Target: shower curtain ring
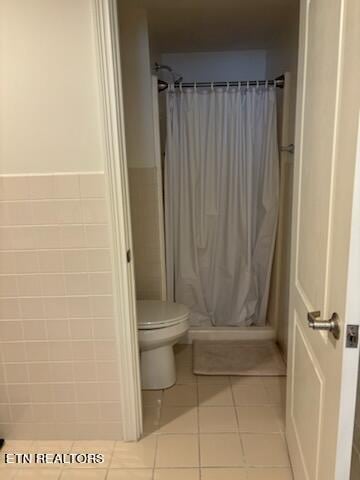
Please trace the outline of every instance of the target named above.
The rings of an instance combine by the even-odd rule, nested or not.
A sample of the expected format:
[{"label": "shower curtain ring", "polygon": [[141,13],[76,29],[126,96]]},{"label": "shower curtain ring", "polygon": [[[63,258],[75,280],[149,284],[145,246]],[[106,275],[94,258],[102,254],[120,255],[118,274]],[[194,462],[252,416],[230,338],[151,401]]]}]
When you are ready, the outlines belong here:
[{"label": "shower curtain ring", "polygon": [[227,86],[226,90],[229,91],[230,86],[230,82],[227,82]]},{"label": "shower curtain ring", "polygon": [[212,80],[211,85],[211,91],[214,91],[214,83]]},{"label": "shower curtain ring", "polygon": [[197,81],[195,81],[194,84],[194,90],[196,93],[197,89]]},{"label": "shower curtain ring", "polygon": [[179,86],[179,90],[182,94],[183,90],[182,81],[181,83],[180,81]]}]

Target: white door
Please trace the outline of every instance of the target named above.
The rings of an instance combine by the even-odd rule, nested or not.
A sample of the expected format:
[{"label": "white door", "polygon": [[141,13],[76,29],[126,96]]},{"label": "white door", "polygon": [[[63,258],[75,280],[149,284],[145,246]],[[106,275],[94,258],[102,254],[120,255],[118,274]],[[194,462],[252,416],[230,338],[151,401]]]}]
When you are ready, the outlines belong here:
[{"label": "white door", "polygon": [[[289,373],[287,396],[287,438],[294,471],[295,480],[349,480],[349,475],[359,350],[346,347],[346,329],[349,324],[359,325],[360,317],[360,250],[359,232],[360,224],[359,167],[360,17],[360,0],[302,0],[301,4],[299,65],[297,110],[294,201],[293,209],[291,294],[290,302]],[[335,311],[338,315],[340,338],[336,339],[332,332],[311,329],[308,324],[308,312],[321,312],[317,320],[329,319]]]}]

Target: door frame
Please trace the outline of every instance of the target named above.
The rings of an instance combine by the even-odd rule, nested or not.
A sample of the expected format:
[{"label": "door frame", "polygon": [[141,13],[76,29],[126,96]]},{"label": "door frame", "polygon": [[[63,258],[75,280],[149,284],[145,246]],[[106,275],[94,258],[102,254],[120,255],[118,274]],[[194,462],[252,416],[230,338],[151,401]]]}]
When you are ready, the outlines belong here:
[{"label": "door frame", "polygon": [[[343,356],[342,371],[342,383],[341,387],[342,391],[347,393],[348,399],[341,403],[339,414],[339,430],[337,446],[336,471],[336,479],[350,478],[353,441],[353,434],[355,425],[356,407],[356,397],[358,389],[359,375],[359,347],[357,348],[345,348]],[[360,278],[360,167],[360,113],[359,111],[357,138],[356,155],[354,176],[353,207],[351,217],[351,229],[349,251],[348,273],[347,277],[346,320],[345,326],[349,324],[355,325],[360,328],[360,301],[358,293]],[[346,332],[343,333],[344,338],[342,342],[346,343]]]},{"label": "door frame", "polygon": [[116,0],[92,0],[92,8],[94,28],[94,40],[96,49],[103,137],[105,157],[105,173],[110,230],[110,245],[112,257],[113,291],[114,314],[116,319],[116,338],[120,379],[120,398],[124,441],[137,441],[142,436],[142,411],[138,337],[137,329],[135,280],[132,257],[132,239],[127,161],[124,124],[124,114],[120,52],[120,45],[117,4]]}]

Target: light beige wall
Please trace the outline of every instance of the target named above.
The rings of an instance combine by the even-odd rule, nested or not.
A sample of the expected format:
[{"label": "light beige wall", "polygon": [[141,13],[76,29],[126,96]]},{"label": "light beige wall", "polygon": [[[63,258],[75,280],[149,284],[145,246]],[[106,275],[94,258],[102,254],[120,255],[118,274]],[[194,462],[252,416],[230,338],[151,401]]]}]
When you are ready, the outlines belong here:
[{"label": "light beige wall", "polygon": [[161,299],[163,282],[161,264],[162,252],[161,250],[159,204],[162,200],[161,171],[160,158],[156,158],[156,150],[154,128],[153,92],[150,59],[147,18],[145,10],[132,7],[130,2],[119,1],[120,43],[123,83],[126,147],[129,172],[130,199],[135,270],[136,290],[138,299]]},{"label": "light beige wall", "polygon": [[147,18],[145,9],[135,8],[128,2],[119,0],[119,17],[121,49],[122,78],[124,94],[125,124],[128,165],[132,168],[155,167],[155,155],[152,100],[152,85]]},{"label": "light beige wall", "polygon": [[[288,320],[290,268],[291,222],[293,167],[293,155],[284,152],[280,156],[281,178],[281,203],[279,221],[270,292],[268,315],[268,322],[276,328],[277,340],[286,357],[287,352],[288,330]],[[298,32],[298,11],[293,11],[293,18],[288,19],[275,46],[267,52],[267,78],[275,78],[289,71],[290,76],[290,89],[288,98],[284,100],[283,92],[278,93],[278,131],[279,143],[283,145],[294,144],[296,95]],[[288,115],[284,116],[283,108],[288,108]],[[281,123],[287,118],[285,126]]]},{"label": "light beige wall", "polygon": [[[267,51],[267,72],[266,76],[268,79],[275,78],[286,72],[290,72],[291,76],[290,97],[290,112],[289,133],[289,137],[293,139],[295,135],[295,118],[296,96],[297,63],[298,57],[297,53],[298,43],[298,30],[296,26],[296,19],[294,19],[294,28],[290,30],[288,39],[284,40],[284,44]],[[279,112],[281,115],[282,109],[282,105],[280,101],[279,106]]]},{"label": "light beige wall", "polygon": [[184,82],[220,81],[265,79],[266,75],[266,50],[260,49],[253,49],[251,50],[236,50],[204,52],[165,53],[161,55],[161,63],[170,66],[176,72],[182,76]]},{"label": "light beige wall", "polygon": [[97,171],[103,169],[98,89],[93,25],[91,12],[92,4],[91,0],[1,0],[0,5],[0,56],[1,60],[0,79],[0,174],[12,174],[87,171]]}]

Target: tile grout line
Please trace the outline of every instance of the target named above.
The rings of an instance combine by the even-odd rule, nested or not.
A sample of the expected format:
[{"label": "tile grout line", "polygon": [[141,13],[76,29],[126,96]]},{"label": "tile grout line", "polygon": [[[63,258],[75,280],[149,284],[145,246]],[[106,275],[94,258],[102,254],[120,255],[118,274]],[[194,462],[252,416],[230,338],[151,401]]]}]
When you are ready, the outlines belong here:
[{"label": "tile grout line", "polygon": [[104,480],[108,479],[108,478],[111,468],[112,459],[115,451],[116,445],[116,441],[114,441],[113,446],[111,450],[108,466],[106,471],[105,478]]},{"label": "tile grout line", "polygon": [[237,424],[237,434],[239,439],[241,452],[242,462],[244,466],[245,470],[246,478],[247,476],[247,461],[245,455],[245,451],[242,437],[242,433],[240,431],[240,425],[236,403],[232,380],[230,376],[229,380],[230,382],[230,387],[232,396],[234,412],[235,412],[235,416]]},{"label": "tile grout line", "polygon": [[200,401],[199,388],[198,377],[196,377],[196,385],[197,405],[197,427],[198,433],[197,438],[198,458],[198,476],[200,480],[202,479],[202,474],[201,453],[201,438],[200,433],[201,435],[200,426]]},{"label": "tile grout line", "polygon": [[155,435],[155,451],[153,464],[152,473],[152,479],[156,478],[155,477],[155,472],[156,468],[158,451],[158,447],[159,431],[161,427],[161,420],[163,408],[164,389],[161,389],[160,404],[159,412],[158,417],[158,423],[157,428],[158,432],[157,434],[153,432],[152,435]]}]

